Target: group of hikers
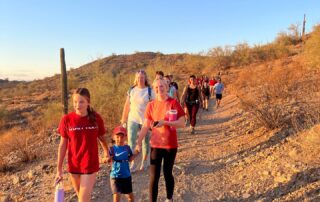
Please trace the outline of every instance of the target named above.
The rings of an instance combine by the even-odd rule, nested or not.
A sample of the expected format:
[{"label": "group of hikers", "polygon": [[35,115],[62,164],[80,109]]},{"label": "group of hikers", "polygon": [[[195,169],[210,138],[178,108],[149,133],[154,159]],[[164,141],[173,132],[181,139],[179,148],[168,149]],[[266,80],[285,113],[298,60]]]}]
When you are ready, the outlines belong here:
[{"label": "group of hikers", "polygon": [[[79,202],[90,201],[91,195],[96,179],[96,175],[99,170],[98,140],[102,147],[104,155],[103,163],[111,163],[110,184],[113,195],[113,201],[120,201],[121,194],[126,194],[128,201],[134,201],[131,173],[149,169],[149,201],[157,201],[159,180],[162,167],[166,187],[167,201],[173,201],[174,185],[173,169],[178,147],[177,128],[182,128],[186,126],[186,120],[190,121],[190,133],[195,134],[196,116],[201,105],[204,110],[208,110],[208,101],[211,95],[215,92],[218,108],[224,88],[220,77],[210,79],[205,76],[197,79],[193,74],[189,78],[188,83],[184,88],[180,98],[178,91],[178,85],[170,74],[165,76],[162,71],[158,71],[151,86],[148,80],[147,74],[144,70],[140,70],[135,73],[134,85],[129,88],[124,106],[120,125],[114,128],[112,134],[113,146],[108,146],[105,135],[106,131],[102,117],[90,107],[90,91],[85,88],[79,88],[74,91],[72,98],[74,111],[62,117],[58,129],[61,138],[58,151],[57,173],[55,179],[57,185],[63,178],[63,162],[67,153],[68,157],[68,172]],[[140,163],[139,161],[140,153],[142,153]]]}]

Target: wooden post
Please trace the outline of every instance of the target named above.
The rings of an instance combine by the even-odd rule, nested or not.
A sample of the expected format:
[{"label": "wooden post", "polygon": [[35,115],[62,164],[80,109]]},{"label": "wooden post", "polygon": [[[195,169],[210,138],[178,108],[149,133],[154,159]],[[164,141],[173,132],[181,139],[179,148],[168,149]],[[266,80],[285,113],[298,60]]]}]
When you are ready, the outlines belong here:
[{"label": "wooden post", "polygon": [[60,55],[61,73],[61,80],[62,98],[63,110],[64,114],[67,114],[68,112],[68,98],[67,81],[67,74],[66,70],[65,55],[64,50],[62,47],[60,50]]},{"label": "wooden post", "polygon": [[302,40],[306,39],[305,38],[305,29],[306,19],[306,15],[304,14],[303,26],[302,31]]}]

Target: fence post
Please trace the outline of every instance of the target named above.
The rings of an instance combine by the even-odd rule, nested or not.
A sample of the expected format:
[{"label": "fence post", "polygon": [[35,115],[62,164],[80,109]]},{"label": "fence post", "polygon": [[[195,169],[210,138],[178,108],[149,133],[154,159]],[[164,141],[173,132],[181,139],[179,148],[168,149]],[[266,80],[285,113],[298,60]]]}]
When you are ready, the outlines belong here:
[{"label": "fence post", "polygon": [[63,110],[64,114],[67,114],[68,112],[68,98],[67,81],[67,75],[66,68],[65,57],[64,48],[61,48],[60,51],[60,55],[61,73],[61,82],[62,98]]}]

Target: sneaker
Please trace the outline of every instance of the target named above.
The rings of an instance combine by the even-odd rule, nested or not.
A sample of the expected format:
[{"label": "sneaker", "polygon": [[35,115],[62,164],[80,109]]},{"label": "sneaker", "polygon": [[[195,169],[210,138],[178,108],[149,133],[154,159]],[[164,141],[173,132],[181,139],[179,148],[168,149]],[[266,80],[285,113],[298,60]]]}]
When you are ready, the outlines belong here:
[{"label": "sneaker", "polygon": [[191,129],[191,134],[195,134],[195,130],[193,126]]}]

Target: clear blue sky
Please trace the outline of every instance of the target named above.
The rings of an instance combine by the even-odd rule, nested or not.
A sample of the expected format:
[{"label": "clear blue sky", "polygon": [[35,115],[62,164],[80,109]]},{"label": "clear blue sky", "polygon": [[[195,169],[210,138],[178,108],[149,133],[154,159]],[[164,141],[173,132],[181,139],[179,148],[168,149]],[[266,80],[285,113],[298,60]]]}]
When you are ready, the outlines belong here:
[{"label": "clear blue sky", "polygon": [[106,57],[113,53],[120,54],[130,54],[136,51],[146,51],[161,52],[166,54],[173,53],[197,53],[201,51],[207,51],[212,47],[228,45],[234,45],[241,42],[246,42],[250,44],[262,44],[273,41],[279,32],[284,31],[292,24],[302,23],[303,14],[307,14],[307,31],[312,31],[312,26],[320,22],[320,0],[189,0],[163,0],[159,1],[135,0],[97,0],[54,0],[50,1],[32,0],[0,0],[0,78],[27,80],[49,76],[59,73],[60,68],[59,59],[59,51],[61,47],[65,48],[67,68],[78,67],[99,57]]}]

